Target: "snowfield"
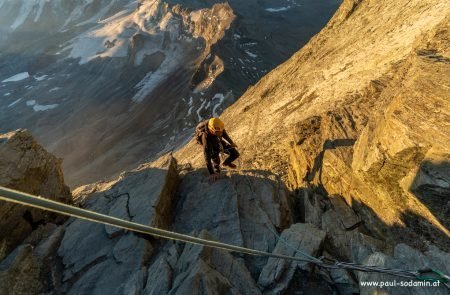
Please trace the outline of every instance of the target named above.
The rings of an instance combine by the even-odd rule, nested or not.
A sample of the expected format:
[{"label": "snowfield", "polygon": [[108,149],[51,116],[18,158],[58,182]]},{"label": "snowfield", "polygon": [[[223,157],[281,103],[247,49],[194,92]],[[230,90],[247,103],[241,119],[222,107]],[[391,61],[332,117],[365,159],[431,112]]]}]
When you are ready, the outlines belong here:
[{"label": "snowfield", "polygon": [[2,81],[2,83],[11,82],[15,82],[23,80],[29,77],[31,77],[30,76],[28,72],[24,72],[17,74],[6,79]]}]

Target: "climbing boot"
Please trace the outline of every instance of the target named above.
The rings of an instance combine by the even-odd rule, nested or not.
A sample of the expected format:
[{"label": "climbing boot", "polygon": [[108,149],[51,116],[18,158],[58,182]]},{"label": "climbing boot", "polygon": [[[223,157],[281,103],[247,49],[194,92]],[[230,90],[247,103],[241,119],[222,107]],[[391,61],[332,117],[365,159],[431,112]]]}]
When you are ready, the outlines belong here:
[{"label": "climbing boot", "polygon": [[236,169],[237,167],[236,165],[232,163],[228,163],[224,162],[223,164],[222,162],[222,166],[231,168],[232,169]]}]

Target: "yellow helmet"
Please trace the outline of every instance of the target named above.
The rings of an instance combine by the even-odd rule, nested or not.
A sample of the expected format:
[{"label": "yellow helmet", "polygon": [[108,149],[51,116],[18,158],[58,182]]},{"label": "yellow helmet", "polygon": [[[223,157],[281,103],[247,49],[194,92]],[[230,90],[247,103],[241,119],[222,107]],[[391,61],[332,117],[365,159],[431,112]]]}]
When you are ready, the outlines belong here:
[{"label": "yellow helmet", "polygon": [[218,131],[223,131],[224,129],[224,123],[218,118],[211,118],[208,123],[208,129],[213,133],[217,132]]}]

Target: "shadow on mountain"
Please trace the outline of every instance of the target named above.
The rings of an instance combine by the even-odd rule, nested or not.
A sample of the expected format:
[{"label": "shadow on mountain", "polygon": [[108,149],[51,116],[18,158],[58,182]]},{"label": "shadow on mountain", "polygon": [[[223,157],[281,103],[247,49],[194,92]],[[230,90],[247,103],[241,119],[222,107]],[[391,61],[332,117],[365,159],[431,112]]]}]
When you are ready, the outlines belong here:
[{"label": "shadow on mountain", "polygon": [[352,146],[356,143],[356,139],[332,139],[334,140],[327,139],[324,143],[321,151],[316,157],[312,168],[310,172],[306,175],[305,180],[309,181],[313,181],[318,173],[318,178],[319,186],[322,186],[322,173],[323,159],[325,151],[335,149],[341,147],[347,147]]},{"label": "shadow on mountain", "polygon": [[443,161],[439,163],[434,163],[430,161],[424,161],[420,166],[419,170],[410,188],[411,192],[425,205],[426,205],[436,218],[448,229],[450,228],[450,163],[447,161]]},{"label": "shadow on mountain", "polygon": [[[441,249],[448,252],[450,251],[449,237],[445,231],[430,222],[426,217],[419,215],[415,212],[408,210],[399,213],[402,224],[389,224],[370,207],[364,203],[356,199],[352,199],[351,204],[347,204],[362,220],[361,224],[355,227],[360,232],[378,239],[385,241],[391,247],[402,242],[414,248],[424,251],[428,248],[429,242],[434,244]],[[428,195],[417,196],[427,207],[448,230],[448,201],[448,195],[437,195],[435,186],[433,192]],[[333,194],[331,197],[323,185],[320,182],[318,185],[310,184],[308,188],[301,188],[296,190],[298,197],[306,190],[322,196],[309,201],[313,207],[320,208],[325,212],[331,208],[330,198],[338,198],[347,199],[340,195]],[[297,218],[302,222],[308,222],[308,219],[304,217],[309,213],[303,204],[304,200],[300,200],[301,205],[296,204]],[[352,230],[355,228],[351,228],[346,231]],[[314,204],[318,200],[318,204]]]},{"label": "shadow on mountain", "polygon": [[381,239],[385,239],[392,246],[399,243],[403,243],[425,252],[428,246],[426,241],[430,241],[442,250],[449,252],[450,250],[449,237],[440,229],[431,223],[425,218],[409,210],[402,212],[400,218],[403,224],[388,224],[369,207],[365,204],[354,199],[351,206],[365,222],[365,228],[374,236]]}]

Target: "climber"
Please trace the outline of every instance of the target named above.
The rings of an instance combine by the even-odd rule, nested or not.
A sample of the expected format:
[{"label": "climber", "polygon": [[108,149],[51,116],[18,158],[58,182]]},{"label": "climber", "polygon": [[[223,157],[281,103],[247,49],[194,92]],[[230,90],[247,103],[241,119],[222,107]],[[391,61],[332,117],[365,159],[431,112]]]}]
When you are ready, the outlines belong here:
[{"label": "climber", "polygon": [[[224,123],[218,118],[212,118],[207,120],[206,120],[199,123],[196,128],[195,135],[197,142],[203,146],[204,155],[207,167],[210,174],[209,179],[210,182],[214,182],[220,178],[220,153],[224,153],[229,156],[223,161],[222,166],[228,167],[234,169],[236,168],[236,164],[231,163],[239,157],[239,153],[236,148],[238,147],[231,139],[224,128]],[[214,170],[212,165],[211,160],[214,162]]]}]

